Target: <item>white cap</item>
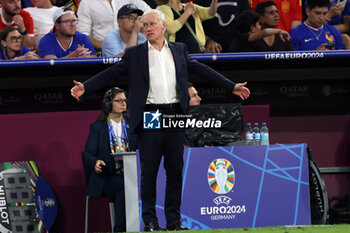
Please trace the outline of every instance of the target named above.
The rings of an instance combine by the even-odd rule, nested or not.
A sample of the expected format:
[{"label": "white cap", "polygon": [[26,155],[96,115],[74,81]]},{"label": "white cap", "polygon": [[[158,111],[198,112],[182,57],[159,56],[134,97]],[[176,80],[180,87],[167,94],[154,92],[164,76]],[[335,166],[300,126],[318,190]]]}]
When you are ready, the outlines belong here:
[{"label": "white cap", "polygon": [[56,10],[53,16],[53,22],[55,23],[57,20],[59,18],[63,15],[70,13],[75,14],[75,12],[73,11],[65,11],[61,8],[60,8]]}]

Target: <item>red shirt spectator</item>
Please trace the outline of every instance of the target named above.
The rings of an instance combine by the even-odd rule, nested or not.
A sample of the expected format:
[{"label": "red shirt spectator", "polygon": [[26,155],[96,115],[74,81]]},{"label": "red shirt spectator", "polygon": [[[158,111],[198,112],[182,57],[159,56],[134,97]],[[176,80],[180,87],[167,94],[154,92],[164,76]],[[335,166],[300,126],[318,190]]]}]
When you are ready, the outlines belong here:
[{"label": "red shirt spectator", "polygon": [[9,26],[14,26],[18,28],[20,33],[24,36],[23,45],[33,50],[35,46],[34,37],[34,26],[32,17],[29,13],[21,9],[21,0],[0,0],[0,6],[1,4],[0,13],[0,30]]},{"label": "red shirt spectator", "polygon": [[[29,35],[34,36],[34,32],[33,19],[31,15],[26,11],[21,9],[20,14],[22,16],[24,23],[25,26],[27,30]],[[6,27],[11,26],[18,26],[13,22],[7,22],[4,19],[2,11],[2,8],[0,8],[0,16],[1,14],[0,21],[0,30],[1,30]],[[4,20],[5,22],[3,22]]]},{"label": "red shirt spectator", "polygon": [[[279,14],[279,25],[275,28],[278,28],[284,30],[288,32],[293,28],[299,25],[302,21],[302,1],[300,0],[273,0],[276,4]],[[258,3],[268,0],[249,0],[252,10],[255,11],[255,8]]]}]

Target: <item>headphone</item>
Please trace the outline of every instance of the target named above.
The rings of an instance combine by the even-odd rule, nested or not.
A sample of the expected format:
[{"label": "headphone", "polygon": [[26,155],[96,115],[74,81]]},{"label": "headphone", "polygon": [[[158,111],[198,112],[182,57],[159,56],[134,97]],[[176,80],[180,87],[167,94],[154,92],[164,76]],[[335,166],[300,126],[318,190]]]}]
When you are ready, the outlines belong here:
[{"label": "headphone", "polygon": [[102,105],[102,109],[105,113],[109,114],[108,113],[112,112],[113,107],[112,106],[114,96],[119,93],[124,93],[126,92],[118,87],[114,87],[106,91],[106,92],[103,99]]}]

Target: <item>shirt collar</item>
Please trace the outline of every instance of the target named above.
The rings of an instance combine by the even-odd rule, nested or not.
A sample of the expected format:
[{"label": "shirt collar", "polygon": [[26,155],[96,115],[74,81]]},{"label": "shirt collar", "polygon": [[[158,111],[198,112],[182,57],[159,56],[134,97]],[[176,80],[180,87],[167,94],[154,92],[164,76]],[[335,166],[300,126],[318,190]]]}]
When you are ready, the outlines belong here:
[{"label": "shirt collar", "polygon": [[[148,50],[155,50],[154,46],[151,45],[149,41],[147,41],[148,45]],[[169,48],[169,45],[166,39],[164,39],[164,45],[162,49],[165,47],[165,48]]]},{"label": "shirt collar", "polygon": [[13,22],[7,22],[4,17],[3,13],[3,9],[4,8],[0,7],[0,13],[1,19],[4,24],[8,26],[10,26],[14,24],[14,20],[11,21]]},{"label": "shirt collar", "polygon": [[305,26],[309,28],[310,29],[317,31],[323,29],[324,25],[324,24],[320,27],[319,28],[315,28],[310,25],[305,21],[304,22]]}]

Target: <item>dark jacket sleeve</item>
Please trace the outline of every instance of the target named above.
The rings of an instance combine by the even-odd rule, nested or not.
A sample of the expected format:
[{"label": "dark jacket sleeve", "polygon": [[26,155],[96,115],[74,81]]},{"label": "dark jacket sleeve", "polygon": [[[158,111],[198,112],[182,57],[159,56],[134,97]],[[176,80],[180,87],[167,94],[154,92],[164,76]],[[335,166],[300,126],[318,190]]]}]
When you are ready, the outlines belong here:
[{"label": "dark jacket sleeve", "polygon": [[95,164],[97,159],[98,147],[98,143],[100,130],[96,127],[96,124],[91,124],[90,127],[90,131],[86,144],[85,149],[82,155],[82,159],[84,166],[90,169],[94,169]]},{"label": "dark jacket sleeve", "polygon": [[83,82],[85,89],[85,93],[90,93],[98,90],[104,87],[111,86],[115,86],[121,78],[125,77],[126,74],[128,74],[128,67],[127,62],[125,56],[120,60],[120,61],[108,68],[95,75],[91,78],[84,82]]},{"label": "dark jacket sleeve", "polygon": [[87,190],[86,191],[87,195],[92,196],[100,196],[102,193],[103,187],[103,183],[104,181],[101,176],[95,173],[94,168],[96,161],[98,158],[97,156],[99,148],[98,146],[99,136],[100,131],[96,124],[96,123],[90,125],[90,132],[87,140],[84,152],[82,154],[82,159],[85,178],[87,186]]},{"label": "dark jacket sleeve", "polygon": [[[82,154],[82,158],[87,186],[87,194],[91,196],[98,196],[102,194],[105,180],[105,177],[114,174],[115,166],[114,158],[110,155],[110,151],[108,145],[109,141],[108,136],[107,123],[101,121],[93,123],[90,127],[90,132],[86,142],[85,150]],[[97,174],[94,169],[95,164],[97,159],[103,160],[106,164],[106,166],[102,168],[102,173]]]}]

